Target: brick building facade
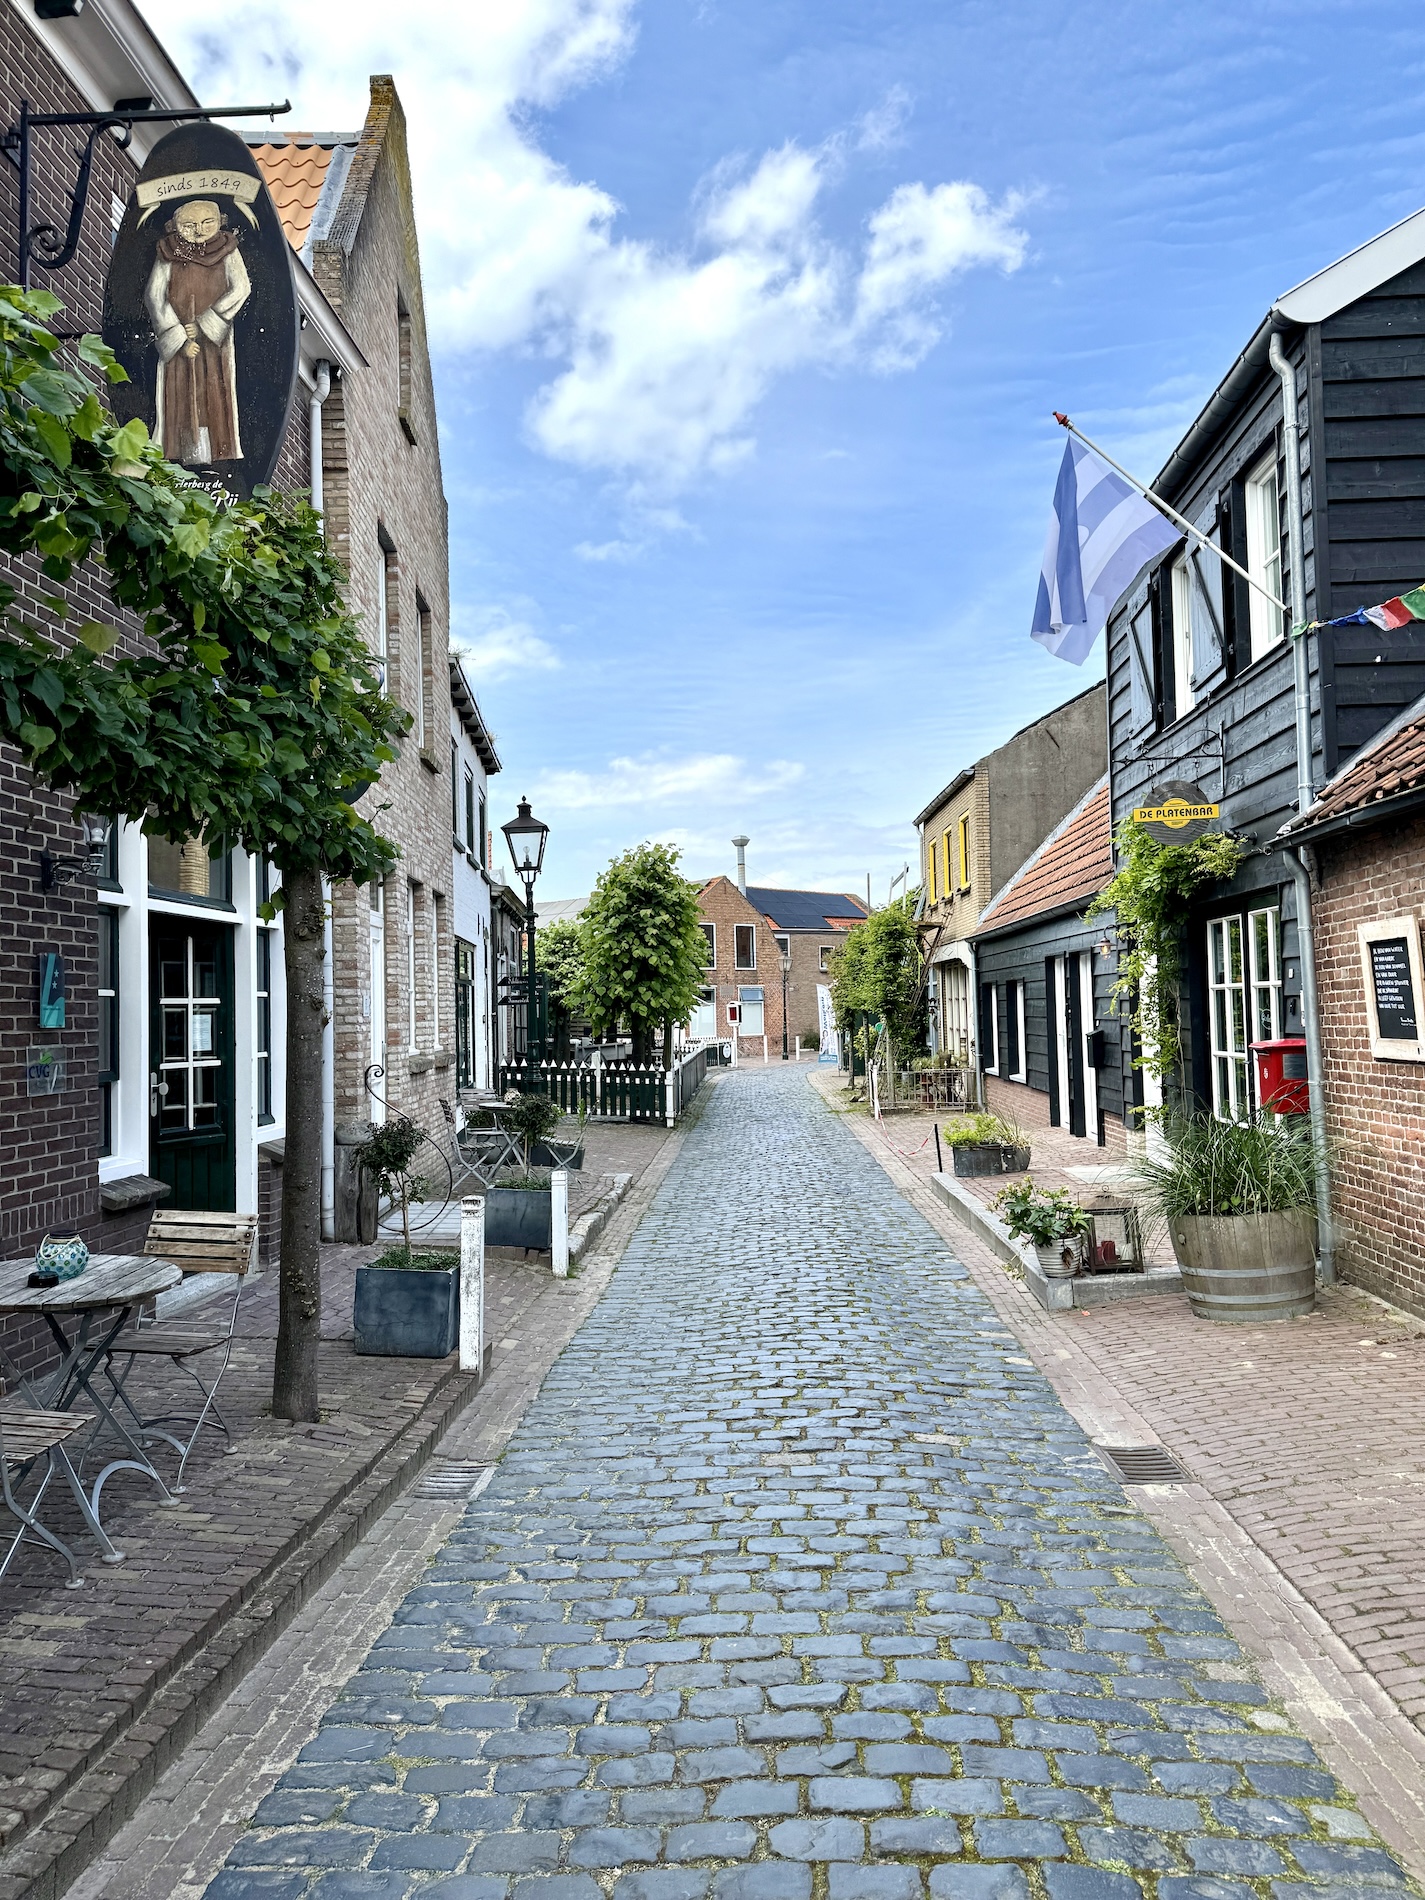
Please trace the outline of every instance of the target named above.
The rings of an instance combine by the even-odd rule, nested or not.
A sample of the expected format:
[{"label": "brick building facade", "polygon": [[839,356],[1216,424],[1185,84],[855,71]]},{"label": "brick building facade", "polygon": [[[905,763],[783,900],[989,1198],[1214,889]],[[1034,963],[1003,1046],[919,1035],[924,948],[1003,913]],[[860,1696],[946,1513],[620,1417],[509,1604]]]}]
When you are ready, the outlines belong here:
[{"label": "brick building facade", "polygon": [[[702,885],[699,895],[700,914],[710,947],[705,989],[689,1027],[695,1036],[730,1039],[729,1003],[740,1009],[739,1057],[762,1057],[764,1034],[769,1059],[781,1059],[784,1045],[793,1053],[797,1037],[808,1043],[818,1034],[817,983],[829,983],[831,960],[840,937],[867,914],[862,902],[842,894],[748,886],[744,892],[732,879],[719,876]],[[783,953],[791,960],[784,989]]]},{"label": "brick building facade", "polygon": [[1319,875],[1313,903],[1337,1268],[1341,1277],[1425,1317],[1425,998],[1422,994],[1421,926],[1425,912],[1425,705],[1422,698],[1324,787],[1315,804],[1287,829],[1287,836],[1314,844]]}]

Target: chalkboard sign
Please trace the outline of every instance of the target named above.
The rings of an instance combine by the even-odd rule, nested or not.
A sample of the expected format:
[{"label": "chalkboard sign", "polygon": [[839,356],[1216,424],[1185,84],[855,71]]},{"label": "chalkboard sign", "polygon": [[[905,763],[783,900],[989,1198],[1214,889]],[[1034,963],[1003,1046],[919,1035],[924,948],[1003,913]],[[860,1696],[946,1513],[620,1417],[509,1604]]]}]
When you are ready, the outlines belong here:
[{"label": "chalkboard sign", "polygon": [[1369,944],[1369,949],[1379,1037],[1383,1040],[1416,1042],[1419,1037],[1417,1007],[1408,939],[1403,936],[1379,939]]}]

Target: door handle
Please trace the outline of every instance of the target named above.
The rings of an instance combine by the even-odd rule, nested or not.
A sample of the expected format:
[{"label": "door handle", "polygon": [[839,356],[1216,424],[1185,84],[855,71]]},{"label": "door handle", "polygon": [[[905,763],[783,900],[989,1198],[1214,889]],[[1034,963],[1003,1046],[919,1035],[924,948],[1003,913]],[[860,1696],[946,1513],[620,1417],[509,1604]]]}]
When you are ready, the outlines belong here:
[{"label": "door handle", "polygon": [[156,1117],[159,1111],[160,1102],[166,1099],[169,1092],[168,1084],[161,1079],[161,1075],[157,1072],[151,1072],[150,1085],[150,1117]]}]

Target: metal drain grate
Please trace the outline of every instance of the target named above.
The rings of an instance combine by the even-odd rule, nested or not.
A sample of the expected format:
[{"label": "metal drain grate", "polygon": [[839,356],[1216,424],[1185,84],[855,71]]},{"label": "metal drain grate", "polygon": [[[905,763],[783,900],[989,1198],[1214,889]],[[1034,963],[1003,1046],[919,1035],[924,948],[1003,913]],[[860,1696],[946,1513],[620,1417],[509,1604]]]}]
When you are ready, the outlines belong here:
[{"label": "metal drain grate", "polygon": [[482,1488],[494,1468],[491,1464],[434,1458],[423,1475],[412,1488],[411,1496],[443,1500],[459,1500],[473,1497],[477,1486]]},{"label": "metal drain grate", "polygon": [[1188,1473],[1165,1447],[1157,1445],[1127,1447],[1098,1445],[1096,1449],[1112,1473],[1125,1484],[1133,1485],[1185,1483],[1191,1481]]}]

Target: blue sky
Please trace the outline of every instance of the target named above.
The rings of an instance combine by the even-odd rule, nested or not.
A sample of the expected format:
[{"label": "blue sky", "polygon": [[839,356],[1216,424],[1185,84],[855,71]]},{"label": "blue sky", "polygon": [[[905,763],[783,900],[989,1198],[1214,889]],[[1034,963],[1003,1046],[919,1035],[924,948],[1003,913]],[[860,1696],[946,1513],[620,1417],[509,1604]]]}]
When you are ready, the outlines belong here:
[{"label": "blue sky", "polygon": [[200,14],[178,0],[150,0],[147,12],[203,96],[290,90],[299,127],[359,124],[369,71],[394,71],[409,116],[451,516],[453,615],[506,766],[492,798],[497,823],[526,791],[552,827],[542,894],[581,895],[611,856],[646,836],[675,839],[692,874],[732,869],[731,835],[747,832],[753,881],[881,892],[913,850],[912,816],[956,770],[1097,676],[1044,655],[1027,632],[1061,439],[1049,412],[1060,407],[1140,473],[1151,475],[1277,294],[1425,201],[1425,136],[1404,108],[1425,74],[1425,22],[1406,4],[992,5],[892,0],[491,0],[399,10],[372,0],[216,0]]}]

